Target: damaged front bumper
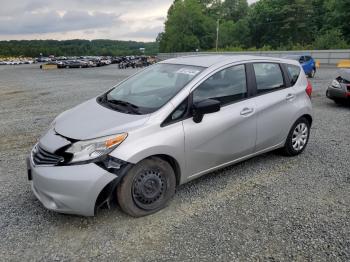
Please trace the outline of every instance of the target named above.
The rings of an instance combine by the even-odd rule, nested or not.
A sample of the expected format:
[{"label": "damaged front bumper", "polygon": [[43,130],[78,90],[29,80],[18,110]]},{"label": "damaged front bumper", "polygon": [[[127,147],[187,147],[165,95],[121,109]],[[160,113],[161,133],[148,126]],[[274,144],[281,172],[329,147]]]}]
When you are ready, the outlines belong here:
[{"label": "damaged front bumper", "polygon": [[327,97],[331,99],[350,99],[350,91],[347,86],[343,86],[342,84],[342,88],[338,88],[331,86],[328,87],[326,94]]},{"label": "damaged front bumper", "polygon": [[[62,213],[86,216],[94,216],[98,208],[112,199],[112,194],[122,178],[132,166],[130,163],[108,156],[92,163],[84,163],[73,165],[66,164],[58,162],[51,165],[49,161],[54,161],[55,157],[54,153],[48,153],[54,151],[46,145],[40,152],[35,154],[37,147],[35,146],[27,160],[28,178],[31,183],[32,191],[40,202],[48,209]],[[63,138],[59,137],[60,141]]]}]

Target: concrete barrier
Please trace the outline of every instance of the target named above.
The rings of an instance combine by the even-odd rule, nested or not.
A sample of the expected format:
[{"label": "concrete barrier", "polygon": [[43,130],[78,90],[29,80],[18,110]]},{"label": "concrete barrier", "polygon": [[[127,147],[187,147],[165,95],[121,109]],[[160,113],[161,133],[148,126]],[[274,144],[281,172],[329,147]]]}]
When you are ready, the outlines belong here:
[{"label": "concrete barrier", "polygon": [[350,68],[350,60],[341,60],[337,65],[337,67],[342,68]]},{"label": "concrete barrier", "polygon": [[56,69],[59,67],[55,64],[43,64],[39,67],[43,70],[49,70]]},{"label": "concrete barrier", "polygon": [[197,52],[175,53],[159,53],[158,56],[159,60],[164,60],[176,57],[192,55],[201,54],[215,54],[236,55],[256,55],[261,56],[280,57],[287,56],[285,55],[300,54],[311,55],[314,59],[319,61],[321,68],[323,64],[324,65],[336,65],[342,60],[350,60],[350,49],[346,49],[342,50],[314,50],[292,51],[253,51],[231,52]]}]

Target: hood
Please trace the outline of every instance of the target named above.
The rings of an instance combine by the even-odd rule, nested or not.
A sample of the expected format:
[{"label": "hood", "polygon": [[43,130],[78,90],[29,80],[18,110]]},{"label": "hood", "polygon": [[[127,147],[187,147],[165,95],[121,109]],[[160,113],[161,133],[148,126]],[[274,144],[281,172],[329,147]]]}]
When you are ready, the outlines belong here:
[{"label": "hood", "polygon": [[92,99],[74,108],[63,113],[56,118],[55,123],[55,131],[59,134],[65,137],[76,140],[86,140],[126,132],[143,125],[148,119],[150,115],[138,115],[126,114],[106,108],[97,103],[96,99]]},{"label": "hood", "polygon": [[350,81],[350,69],[342,69],[340,70],[339,71],[340,77],[346,80],[346,81]]}]

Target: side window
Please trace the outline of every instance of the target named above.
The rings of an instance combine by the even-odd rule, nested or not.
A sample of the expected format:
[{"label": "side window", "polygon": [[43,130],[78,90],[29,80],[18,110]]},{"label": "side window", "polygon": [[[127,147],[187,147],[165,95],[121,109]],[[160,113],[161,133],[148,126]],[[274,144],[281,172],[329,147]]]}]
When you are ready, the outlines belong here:
[{"label": "side window", "polygon": [[184,117],[187,112],[188,103],[188,99],[185,99],[174,111],[170,116],[171,120],[172,121],[176,121]]},{"label": "side window", "polygon": [[241,100],[247,97],[247,87],[246,78],[245,65],[238,65],[223,70],[215,74],[209,78],[198,87],[197,87],[193,93],[193,101],[194,103],[202,101],[208,99],[215,99],[221,102],[221,105],[224,105]]},{"label": "side window", "polygon": [[187,113],[188,103],[188,98],[187,98],[172,112],[162,124],[161,126],[165,126],[173,123],[179,121],[183,120]]},{"label": "side window", "polygon": [[297,81],[299,77],[300,73],[300,67],[293,65],[286,65],[287,69],[289,73],[291,83],[292,87]]},{"label": "side window", "polygon": [[253,65],[255,73],[257,86],[257,92],[258,94],[262,94],[268,92],[285,87],[281,69],[279,65],[280,64],[270,63],[257,63]]}]

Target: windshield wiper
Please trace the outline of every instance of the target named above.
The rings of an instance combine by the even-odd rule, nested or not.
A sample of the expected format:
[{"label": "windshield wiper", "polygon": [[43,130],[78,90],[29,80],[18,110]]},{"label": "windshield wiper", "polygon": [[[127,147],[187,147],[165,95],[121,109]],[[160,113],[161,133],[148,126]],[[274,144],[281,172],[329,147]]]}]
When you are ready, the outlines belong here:
[{"label": "windshield wiper", "polygon": [[139,114],[141,114],[140,109],[138,106],[133,104],[126,101],[111,99],[107,99],[107,102],[112,104],[115,105],[123,106],[130,110],[134,113]]}]

